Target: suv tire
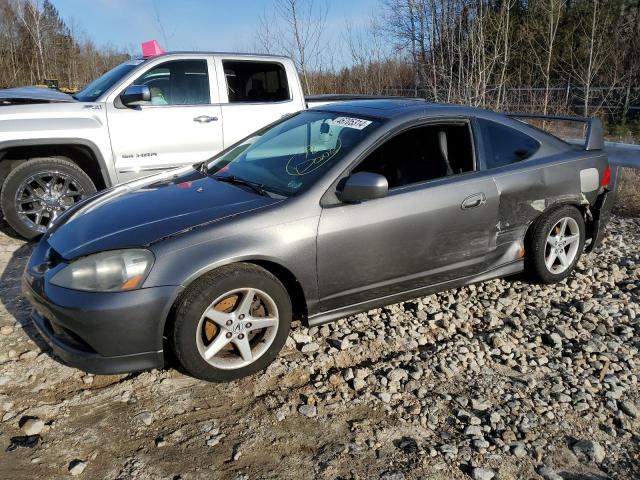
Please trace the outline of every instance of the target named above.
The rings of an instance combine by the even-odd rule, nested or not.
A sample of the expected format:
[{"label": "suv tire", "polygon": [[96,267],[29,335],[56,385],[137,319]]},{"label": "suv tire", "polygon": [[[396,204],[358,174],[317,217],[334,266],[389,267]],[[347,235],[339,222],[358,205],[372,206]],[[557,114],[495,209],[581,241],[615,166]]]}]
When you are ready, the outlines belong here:
[{"label": "suv tire", "polygon": [[17,233],[27,239],[32,239],[44,233],[49,227],[52,221],[64,211],[79,201],[95,192],[96,188],[89,176],[74,163],[66,159],[49,157],[31,159],[19,165],[10,172],[3,183],[0,195],[0,205],[6,221]]}]

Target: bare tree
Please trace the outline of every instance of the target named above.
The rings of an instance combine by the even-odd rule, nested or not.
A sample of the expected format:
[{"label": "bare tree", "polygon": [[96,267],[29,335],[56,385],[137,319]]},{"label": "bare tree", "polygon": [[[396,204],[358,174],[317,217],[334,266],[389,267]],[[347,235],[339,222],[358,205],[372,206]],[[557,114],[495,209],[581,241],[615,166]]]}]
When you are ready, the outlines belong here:
[{"label": "bare tree", "polygon": [[592,0],[591,4],[590,15],[582,21],[579,27],[579,31],[584,42],[586,49],[579,48],[580,44],[572,51],[571,64],[573,74],[582,85],[583,116],[589,115],[594,83],[611,54],[605,33],[608,19],[607,11],[602,12],[600,0]]},{"label": "bare tree", "polygon": [[[564,9],[566,5],[566,0],[541,0],[530,9],[529,13],[532,17],[532,21],[528,22],[529,27],[527,40],[534,66],[542,76],[544,91],[544,96],[542,102],[542,112],[547,115],[550,99],[550,92],[553,69],[553,63],[556,58],[556,46],[559,23]],[[545,20],[542,24],[534,21],[535,16]]]},{"label": "bare tree", "polygon": [[168,34],[161,17],[160,12],[157,5],[156,0],[152,0],[152,16],[155,22],[162,37],[163,41],[163,48],[168,49],[169,47],[171,38],[175,35],[176,29],[175,25],[172,33]]},{"label": "bare tree", "polygon": [[274,8],[270,15],[265,11],[259,21],[259,27],[256,34],[256,43],[264,50],[268,52],[277,52],[286,54],[293,59],[301,76],[306,93],[314,93],[312,73],[321,68],[321,48],[328,9],[326,4],[312,0],[274,0]]},{"label": "bare tree", "polygon": [[27,33],[34,47],[35,58],[34,61],[35,78],[31,78],[31,82],[39,81],[47,76],[44,55],[44,48],[42,18],[42,9],[39,0],[28,0],[17,3],[17,18]]}]

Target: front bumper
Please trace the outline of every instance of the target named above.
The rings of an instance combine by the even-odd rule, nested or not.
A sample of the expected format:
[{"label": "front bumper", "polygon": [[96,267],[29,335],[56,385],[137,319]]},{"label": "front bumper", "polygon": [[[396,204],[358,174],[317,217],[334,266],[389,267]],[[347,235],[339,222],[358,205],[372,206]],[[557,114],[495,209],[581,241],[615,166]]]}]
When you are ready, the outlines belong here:
[{"label": "front bumper", "polygon": [[176,293],[176,287],[156,287],[127,292],[104,293],[82,292],[55,286],[41,278],[31,275],[27,269],[23,278],[23,292],[33,306],[32,319],[35,325],[56,355],[69,365],[91,373],[104,374],[122,373],[164,367],[163,345],[163,335],[164,321]]}]

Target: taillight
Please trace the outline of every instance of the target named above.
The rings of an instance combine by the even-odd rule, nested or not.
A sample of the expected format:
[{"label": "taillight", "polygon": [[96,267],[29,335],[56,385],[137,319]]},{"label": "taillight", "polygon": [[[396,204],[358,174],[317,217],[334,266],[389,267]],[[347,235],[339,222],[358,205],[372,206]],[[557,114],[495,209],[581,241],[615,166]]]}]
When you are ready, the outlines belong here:
[{"label": "taillight", "polygon": [[608,165],[604,171],[601,180],[601,187],[608,187],[610,183],[611,179],[611,167]]}]

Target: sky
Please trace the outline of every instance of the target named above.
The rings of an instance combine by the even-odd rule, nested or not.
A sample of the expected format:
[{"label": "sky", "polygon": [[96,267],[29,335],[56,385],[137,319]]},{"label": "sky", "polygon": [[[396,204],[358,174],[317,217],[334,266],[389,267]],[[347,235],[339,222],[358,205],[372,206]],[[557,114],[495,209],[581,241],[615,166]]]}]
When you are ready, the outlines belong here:
[{"label": "sky", "polygon": [[[273,11],[273,0],[51,0],[67,24],[80,29],[99,46],[109,45],[125,49],[131,53],[138,54],[141,41],[156,39],[167,50],[250,51],[254,43],[254,35],[261,13]],[[378,0],[325,0],[328,8],[326,33],[328,37],[339,39],[348,19],[353,26],[368,24],[370,16],[378,7]],[[161,25],[165,32],[163,36]],[[155,11],[159,16],[159,23]]]}]

